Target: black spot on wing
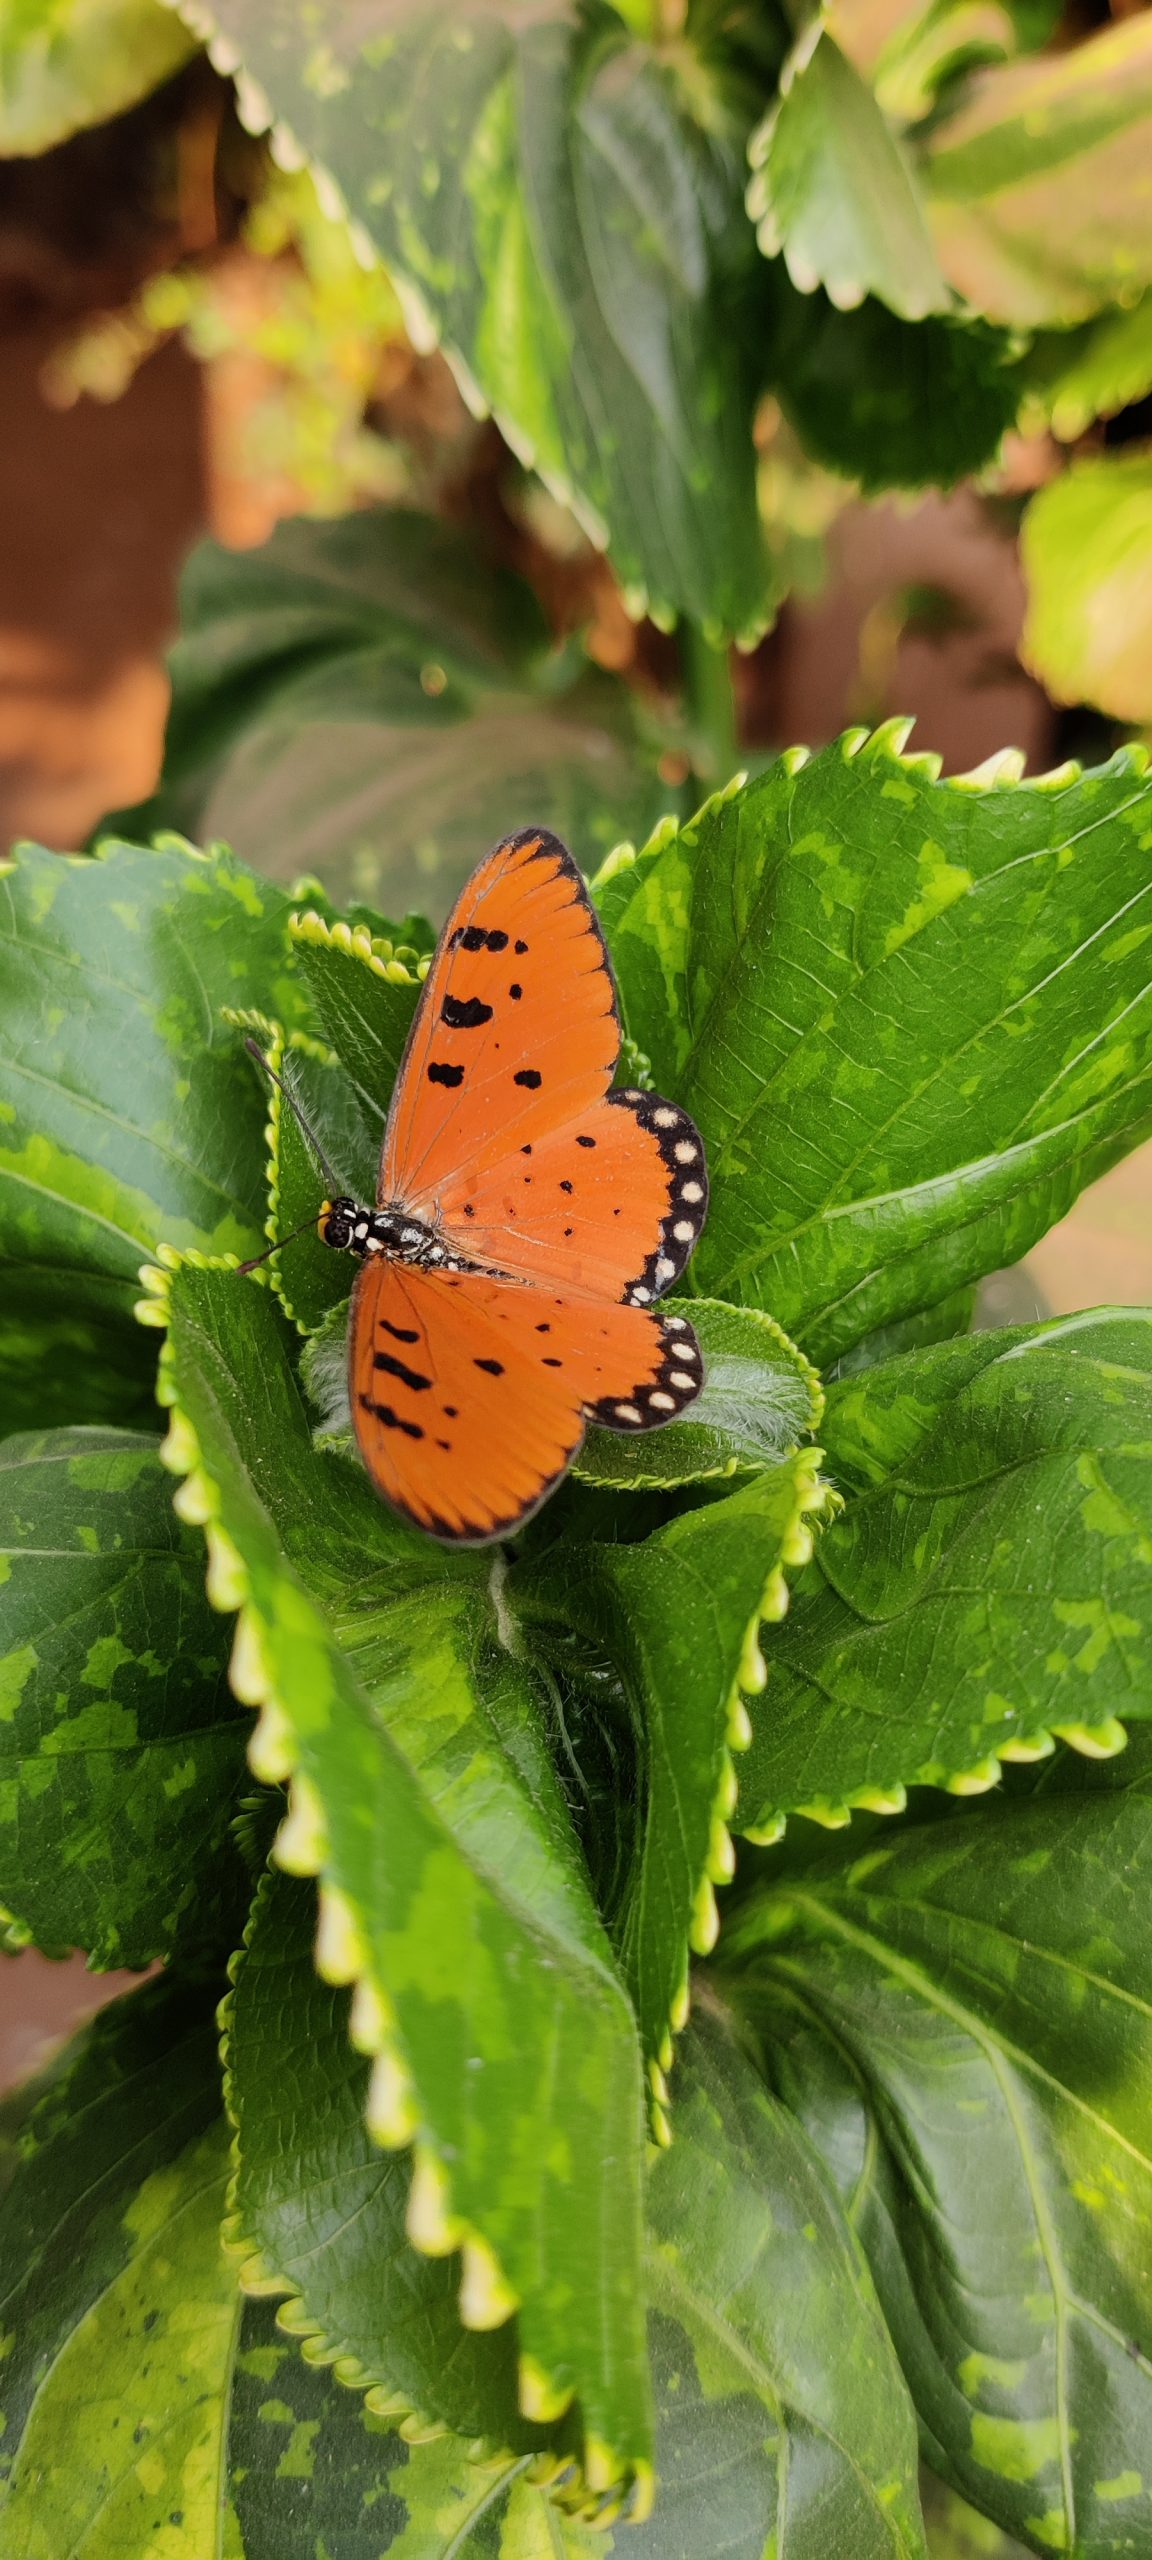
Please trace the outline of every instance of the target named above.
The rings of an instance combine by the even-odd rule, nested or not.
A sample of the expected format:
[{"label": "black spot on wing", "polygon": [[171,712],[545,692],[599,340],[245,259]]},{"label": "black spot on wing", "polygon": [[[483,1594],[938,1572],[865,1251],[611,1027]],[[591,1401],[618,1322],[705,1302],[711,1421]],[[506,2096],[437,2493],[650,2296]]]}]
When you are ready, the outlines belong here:
[{"label": "black spot on wing", "polygon": [[513,1079],[515,1085],[531,1090],[535,1090],[539,1088],[542,1082],[542,1076],[539,1070],[532,1068],[526,1068],[516,1072]]},{"label": "black spot on wing", "polygon": [[439,1017],[443,1025],[452,1030],[477,1029],[493,1019],[493,1007],[477,997],[457,998],[449,993],[444,996]]},{"label": "black spot on wing", "polygon": [[379,1320],[379,1328],[387,1333],[395,1340],[408,1344],[416,1343],[420,1337],[417,1329],[401,1327],[382,1317]]},{"label": "black spot on wing", "polygon": [[596,1145],[595,1137],[585,1134],[579,1134],[576,1138],[576,1144],[583,1149],[594,1149]]},{"label": "black spot on wing", "polygon": [[504,1364],[499,1360],[492,1358],[475,1358],[474,1365],[479,1369],[493,1376],[500,1376],[504,1374]]},{"label": "black spot on wing", "polygon": [[397,1357],[387,1352],[377,1351],[374,1355],[374,1368],[394,1377],[414,1392],[420,1392],[429,1388],[432,1382],[427,1376],[410,1367]]},{"label": "black spot on wing", "polygon": [[510,983],[509,990],[508,990],[510,998],[514,1001],[518,1001],[522,999],[523,990],[521,984],[517,982]]},{"label": "black spot on wing", "polygon": [[422,1426],[397,1414],[392,1406],[379,1402],[362,1393],[359,1399],[360,1405],[386,1428],[397,1430],[414,1440],[422,1440],[425,1435]]},{"label": "black spot on wing", "polygon": [[507,932],[499,928],[489,929],[476,925],[457,927],[449,938],[449,949],[461,948],[471,954],[485,950],[496,953],[506,949],[509,938]]},{"label": "black spot on wing", "polygon": [[429,1064],[427,1071],[427,1078],[430,1083],[456,1089],[462,1084],[464,1076],[464,1068],[462,1064],[451,1064],[434,1061]]}]

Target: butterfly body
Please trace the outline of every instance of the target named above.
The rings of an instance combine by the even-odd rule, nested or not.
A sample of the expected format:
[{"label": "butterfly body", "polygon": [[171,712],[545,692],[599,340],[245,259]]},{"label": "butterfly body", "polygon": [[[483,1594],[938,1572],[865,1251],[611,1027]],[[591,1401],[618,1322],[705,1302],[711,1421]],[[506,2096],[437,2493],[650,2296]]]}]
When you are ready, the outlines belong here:
[{"label": "butterfly body", "polygon": [[543,829],[527,829],[498,845],[468,881],[436,947],[406,1048],[386,1125],[375,1208],[342,1194],[325,1203],[317,1227],[323,1242],[360,1258],[349,1325],[349,1396],[360,1452],[379,1492],[406,1517],[450,1543],[484,1543],[520,1527],[562,1478],[592,1421],[628,1433],[674,1420],[704,1383],[699,1349],[687,1317],[658,1303],[682,1273],[704,1222],[708,1185],[702,1140],[679,1106],[641,1089],[613,1087],[622,1033],[611,964],[582,875],[562,844]]}]

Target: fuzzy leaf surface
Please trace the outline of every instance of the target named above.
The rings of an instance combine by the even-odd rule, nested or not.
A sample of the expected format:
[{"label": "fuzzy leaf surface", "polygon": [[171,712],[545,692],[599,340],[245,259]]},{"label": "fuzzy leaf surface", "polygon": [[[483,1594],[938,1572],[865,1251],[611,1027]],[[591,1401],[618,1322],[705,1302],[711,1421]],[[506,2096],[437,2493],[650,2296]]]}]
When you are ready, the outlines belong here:
[{"label": "fuzzy leaf surface", "polygon": [[1143,1733],[1120,1762],[1089,1770],[1072,1763],[1075,1793],[1063,1793],[1059,1770],[1049,1791],[874,1838],[862,1856],[823,1860],[758,1891],[726,1943],[730,1987],[758,2026],[772,2079],[829,2164],[871,2261],[886,2316],[918,2408],[925,2460],[1032,2549],[1109,2560],[1145,2547],[1152,2457],[1152,2367],[1147,2338],[1147,2272],[1152,2234],[1152,2021],[1148,2003],[1152,1758]]},{"label": "fuzzy leaf surface", "polygon": [[829,1363],[878,1326],[939,1302],[964,1283],[1016,1260],[1089,1181],[1152,1126],[1152,789],[1139,751],[1061,786],[979,787],[935,780],[882,730],[861,745],[858,732],[800,765],[789,756],[609,877],[599,893],[632,1036],[651,1059],[655,1085],[687,1106],[705,1136],[712,1187],[709,1219],[691,1269],[701,1291],[767,1307],[812,1358]]},{"label": "fuzzy leaf surface", "polygon": [[950,281],[975,309],[1007,327],[1062,327],[1089,317],[1101,306],[1127,301],[1152,280],[1152,256],[1146,212],[1147,121],[1152,100],[1152,25],[1140,16],[1102,29],[1086,42],[1025,62],[998,67],[978,76],[956,114],[937,124],[926,147],[925,166],[930,220],[941,264]]},{"label": "fuzzy leaf surface", "polygon": [[729,1746],[739,1733],[738,1683],[749,1635],[754,1639],[763,1602],[814,1494],[813,1454],[804,1452],[766,1467],[742,1490],[680,1516],[633,1545],[563,1539],[543,1557],[512,1569],[510,1603],[531,1624],[566,1628],[607,1653],[622,1682],[631,1715],[643,1802],[638,1845],[611,1925],[650,2057],[666,2052],[669,2022],[686,1983],[690,1940],[706,1952],[716,1933],[711,1881],[728,1873],[725,1822],[733,1794]]},{"label": "fuzzy leaf surface", "polygon": [[375,895],[395,912],[410,899],[434,898],[441,911],[490,843],[523,819],[539,819],[568,840],[608,849],[622,830],[646,829],[663,801],[624,686],[575,655],[571,664],[558,657],[534,594],[525,582],[494,567],[461,531],[411,510],[380,509],[330,521],[284,522],[261,549],[238,554],[206,541],[192,553],[181,582],[181,631],[171,656],[173,694],[161,780],[154,799],[116,821],[134,836],[172,825],[202,840],[222,837],[247,859],[286,882],[315,869],[341,899]]},{"label": "fuzzy leaf surface", "polygon": [[312,11],[306,48],[293,0],[220,0],[214,15],[301,144],[338,182],[350,210],[379,250],[419,337],[441,339],[464,384],[490,406],[516,452],[573,505],[596,542],[609,544],[622,584],[665,616],[681,610],[717,632],[756,632],[766,617],[766,579],[755,504],[750,398],[733,306],[757,259],[743,207],[743,126],[731,120],[705,66],[686,47],[684,65],[631,36],[614,10],[559,0],[525,11],[513,1],[375,0],[354,20],[333,0]]},{"label": "fuzzy leaf surface", "polygon": [[8,2352],[3,2366],[0,2524],[6,2560],[54,2560],[81,2547],[92,2560],[185,2560],[209,2552],[244,2560],[222,2500],[225,2394],[241,2298],[218,2241],[227,2167],[213,2011],[218,1988],[160,1978],[107,2008],[59,2056],[39,2082],[7,2101],[1,2122],[6,2186],[0,2204],[0,2295]]},{"label": "fuzzy leaf surface", "polygon": [[835,306],[852,309],[871,293],[904,319],[917,321],[949,307],[950,295],[939,269],[913,169],[870,88],[822,21],[802,34],[781,85],[781,96],[749,147],[755,175],[747,199],[765,255],[783,255],[794,285],[804,294],[822,285]]},{"label": "fuzzy leaf surface", "polygon": [[1019,383],[1004,360],[1011,341],[978,320],[932,317],[910,323],[872,296],[853,309],[838,309],[822,290],[801,296],[778,279],[768,353],[769,380],[809,456],[873,494],[893,488],[949,487],[992,462],[1019,406]]},{"label": "fuzzy leaf surface", "polygon": [[770,1672],[743,1778],[742,1812],[759,1827],[778,1813],[815,1803],[836,1808],[917,1780],[942,1785],[997,1776],[996,1756],[1044,1752],[1053,1731],[1107,1753],[1123,1741],[1117,1717],[1147,1717],[1152,1704],[1152,1312],[1121,1309],[1068,1318],[1043,1329],[983,1333],[908,1355],[830,1388],[824,1428],[832,1477],[857,1489],[842,1516],[821,1535],[815,1560],[771,1649]]},{"label": "fuzzy leaf surface", "polygon": [[489,2242],[521,2302],[522,2346],[552,2383],[579,2391],[585,2427],[627,2463],[646,2454],[649,2409],[638,2300],[641,2098],[635,2026],[595,1913],[538,1721],[537,1699],[523,1668],[500,1648],[486,1594],[490,1563],[480,1555],[451,1558],[386,1514],[362,1474],[314,1450],[271,1295],[231,1273],[183,1267],[172,1276],[169,1380],[195,1432],[222,1523],[242,1559],[268,1684],[324,1820],[315,1856],[354,1914],[361,1961],[392,2007],[414,2088],[422,2139],[449,2168],[453,2210]]},{"label": "fuzzy leaf surface", "polygon": [[155,1439],[103,1427],[14,1436],[0,1443],[0,1902],[25,1936],[52,1951],[82,1946],[96,1967],[143,1966],[207,1923],[235,1872],[228,1828],[244,1773],[245,1725],[226,1684],[226,1637],[204,1594],[201,1542],[176,1520]]},{"label": "fuzzy leaf surface", "polygon": [[1142,722],[1152,718],[1152,450],[1145,446],[1077,462],[1036,497],[1027,511],[1022,538],[1022,558],[1028,582],[1028,608],[1022,647],[1027,662],[1058,701],[1089,701],[1123,721]]},{"label": "fuzzy leaf surface", "polygon": [[12,9],[0,34],[0,155],[9,158],[44,153],[73,134],[123,113],[173,74],[196,49],[196,37],[158,0],[55,0],[50,8]]}]

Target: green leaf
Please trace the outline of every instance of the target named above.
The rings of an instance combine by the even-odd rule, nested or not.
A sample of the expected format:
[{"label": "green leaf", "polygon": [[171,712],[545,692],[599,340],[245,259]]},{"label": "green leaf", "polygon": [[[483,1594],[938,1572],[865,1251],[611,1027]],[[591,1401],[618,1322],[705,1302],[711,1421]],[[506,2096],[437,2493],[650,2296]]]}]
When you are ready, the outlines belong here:
[{"label": "green leaf", "polygon": [[563,1536],[551,1550],[512,1569],[508,1599],[533,1627],[559,1625],[606,1654],[621,1680],[632,1719],[643,1800],[638,1847],[611,1923],[654,2073],[658,2131],[673,2027],[686,2016],[689,1946],[708,1953],[719,1930],[714,1884],[730,1878],[734,1857],[727,1827],[737,1796],[731,1749],[745,1747],[749,1728],[739,1689],[763,1680],[756,1635],[762,1613],[778,1618],[787,1604],[782,1565],[801,1562],[812,1549],[803,1514],[820,1509],[824,1497],[815,1471],[820,1452],[805,1451],[766,1468],[740,1492],[680,1516],[636,1544],[590,1543]]},{"label": "green leaf", "polygon": [[196,49],[197,39],[160,0],[46,0],[35,0],[35,5],[11,9],[0,35],[0,155],[6,158],[43,153],[71,135],[123,113],[170,76]]},{"label": "green leaf", "polygon": [[868,1334],[1019,1258],[1099,1171],[1136,1143],[1152,1121],[1152,795],[1142,751],[1127,751],[1081,778],[1074,767],[1035,785],[935,780],[931,761],[895,753],[896,724],[863,742],[859,731],[809,760],[797,749],[601,880],[600,898],[631,1034],[651,1060],[654,1083],[688,1107],[705,1137],[712,1185],[709,1220],[691,1268],[701,1291],[767,1307],[816,1361],[831,1362]]},{"label": "green leaf", "polygon": [[113,1422],[146,1429],[155,1423],[154,1354],[145,1337],[124,1315],[122,1284],[85,1275],[82,1304],[71,1273],[0,1262],[0,1437],[36,1426]]},{"label": "green leaf", "polygon": [[[913,2417],[858,2244],[843,2217],[817,2155],[798,2123],[767,2091],[747,2055],[703,1999],[676,2066],[676,2142],[658,2159],[649,2181],[649,2297],[659,2409],[657,2459],[665,2497],[648,2532],[654,2553],[793,2550],[796,2560],[828,2560],[832,2553],[868,2560],[923,2553]],[[686,2508],[697,2538],[668,2542]]]},{"label": "green leaf", "polygon": [[181,632],[171,656],[173,694],[161,781],[155,798],[114,822],[136,838],[170,825],[202,840],[222,837],[262,870],[288,882],[314,868],[341,899],[381,896],[391,908],[432,895],[443,908],[483,851],[527,810],[566,839],[605,850],[624,832],[645,832],[664,799],[624,684],[553,650],[539,606],[527,583],[494,567],[462,532],[412,510],[367,510],[329,522],[301,519],[281,524],[263,548],[239,554],[205,542],[192,553],[181,584]]},{"label": "green leaf", "polygon": [[250,2289],[291,2294],[279,2324],[309,2343],[309,2356],[336,2363],[340,2382],[369,2392],[369,2409],[443,2425],[468,2439],[487,2439],[489,2450],[536,2448],[550,2439],[524,2422],[517,2403],[517,2336],[514,2322],[485,2337],[461,2327],[457,2305],[461,2276],[460,2257],[422,2257],[405,2235],[411,2166],[402,2154],[382,2150],[365,2125],[370,2065],[349,2042],[347,1996],[319,1980],[312,1965],[316,1896],[296,1881],[270,1873],[258,1895],[227,2011],[228,2102],[237,2128],[239,2169],[233,2196],[232,2242],[247,2253],[243,2280]]},{"label": "green leaf", "polygon": [[768,380],[809,455],[872,494],[890,488],[948,487],[991,464],[1019,406],[1020,384],[1005,364],[1011,341],[977,320],[934,318],[908,323],[871,297],[854,310],[837,310],[822,291],[803,296],[780,284],[768,354]]},{"label": "green leaf", "polygon": [[899,1828],[857,1858],[823,1862],[759,1890],[726,1941],[730,1988],[759,2027],[773,2080],[827,2160],[864,2243],[918,2412],[926,2461],[1032,2548],[1097,2560],[1144,2547],[1152,2466],[1152,2368],[1147,2339],[1147,2273],[1152,2235],[1152,2040],[1148,2007],[1152,1757],[1142,1734],[1100,1789],[989,1804],[973,1816]]},{"label": "green leaf", "polygon": [[1077,462],[1033,499],[1024,518],[1021,553],[1030,592],[1022,649],[1025,659],[1058,701],[1093,703],[1122,721],[1145,722],[1152,716],[1152,447],[1144,446]]},{"label": "green leaf", "polygon": [[827,16],[834,36],[874,91],[886,114],[902,126],[917,124],[930,114],[940,93],[983,62],[1010,59],[1019,52],[1035,50],[1048,41],[1060,16],[1058,0],[959,0],[891,0],[878,12],[868,0],[835,0]]},{"label": "green leaf", "polygon": [[477,2325],[491,2325],[521,2303],[520,2398],[526,2416],[544,2421],[580,2394],[589,2485],[606,2489],[621,2472],[645,2475],[649,2417],[638,2295],[641,2088],[634,2020],[609,1958],[544,1742],[528,1671],[500,1645],[484,1556],[450,1557],[384,1511],[363,1475],[314,1451],[270,1293],[228,1271],[184,1266],[173,1272],[162,1391],[178,1405],[167,1454],[190,1474],[178,1499],[185,1514],[207,1521],[215,1595],[243,1608],[232,1674],[239,1693],[265,1709],[250,1754],[262,1775],[293,1778],[293,1811],[278,1854],[301,1872],[322,1871],[321,1968],[330,1980],[360,1980],[356,2036],[380,2056],[373,2083],[372,2128],[386,2140],[418,2143],[412,2234],[434,2253],[465,2243],[465,2298]]},{"label": "green leaf", "polygon": [[21,1304],[33,1282],[50,1314],[64,1321],[46,1337],[71,1375],[77,1359],[68,1328],[91,1299],[100,1322],[131,1312],[140,1257],[161,1239],[243,1254],[258,1249],[263,1213],[262,1104],[224,1007],[260,1004],[294,1027],[308,1018],[286,943],[287,899],[222,854],[210,858],[171,844],[153,852],[112,844],[100,860],[67,858],[29,846],[0,878],[0,1264],[16,1266]]},{"label": "green leaf", "polygon": [[935,125],[924,156],[930,218],[940,263],[953,286],[978,310],[1006,326],[1043,327],[1081,321],[1105,303],[1128,302],[1152,279],[1152,252],[1146,208],[1146,126],[1152,99],[1152,22],[1137,15],[1061,52],[988,71],[976,80],[956,114]]},{"label": "green leaf", "polygon": [[164,1978],[105,2009],[33,2086],[4,2109],[8,2178],[0,2209],[0,2313],[4,2334],[0,2523],[6,2560],[54,2560],[83,2548],[87,2560],[177,2560],[217,2551],[223,2560],[244,2560],[220,2498],[225,2395],[240,2308],[235,2276],[221,2253],[218,2231],[227,2166],[212,2008],[215,1988]]},{"label": "green leaf", "polygon": [[210,1925],[236,1886],[236,1860],[228,1835],[244,1764],[245,1727],[227,1690],[223,1633],[205,1599],[199,1543],[176,1522],[155,1439],[105,1428],[17,1436],[0,1443],[0,1898],[19,1938],[54,1950],[83,1946],[95,1967],[142,1966]]},{"label": "green leaf", "polygon": [[[652,2524],[629,2529],[629,2551],[708,2560],[720,2549],[760,2558],[786,2510],[798,2555],[851,2550],[854,2560],[919,2552],[913,2418],[863,2260],[810,2143],[708,2013],[685,2037],[676,2073],[676,2141],[649,2176],[648,2326],[657,2398],[658,2505]],[[310,2460],[309,2530],[344,2560],[377,2560],[386,2518],[393,2553],[468,2551],[480,2500],[500,2522],[498,2538],[475,2546],[507,2556],[597,2548],[531,2484],[532,2454],[470,2468],[453,2438],[437,2445],[382,2443],[390,2396],[381,2388],[359,2401],[361,2342],[372,2340],[374,2364],[419,2373],[426,2407],[470,2406],[483,2369],[476,2345],[457,2328],[451,2292],[404,2249],[395,2168],[373,2160],[358,2123],[368,2065],[347,2056],[337,2003],[307,1984],[306,1898],[280,1882],[263,1899],[233,2000],[232,2085],[241,2127],[240,2219],[292,2249],[306,2299],[280,2315],[295,2337],[309,2336],[303,2364],[265,2327],[266,2344],[238,2361],[232,2440],[235,2492],[250,2560],[311,2560],[316,2541],[296,2544],[288,2497],[268,2452],[306,2439]],[[484,2342],[492,2379],[478,2406],[489,2422],[506,2381],[497,2338]],[[316,2369],[339,2345],[342,2391]],[[346,2325],[307,2320],[327,2301]]]},{"label": "green leaf", "polygon": [[843,1516],[821,1536],[815,1563],[772,1647],[768,1687],[745,1768],[742,1802],[756,1831],[794,1808],[841,1821],[853,1802],[892,1809],[912,1780],[973,1792],[996,1783],[1002,1759],[1042,1757],[1055,1733],[1094,1753],[1123,1747],[1121,1716],[1147,1716],[1152,1704],[1152,1498],[1146,1452],[1152,1436],[1152,1313],[1123,1309],[1064,1319],[1045,1328],[976,1335],[910,1355],[830,1388],[824,1427],[833,1476],[857,1489]]},{"label": "green leaf", "polygon": [[354,218],[386,263],[418,343],[440,341],[470,399],[490,406],[513,449],[576,512],[596,543],[608,546],[636,611],[647,601],[660,619],[682,611],[715,634],[757,635],[767,619],[766,573],[755,502],[751,383],[743,364],[735,300],[754,278],[755,250],[742,207],[744,130],[689,42],[663,50],[634,39],[607,7],[552,0],[526,14],[513,0],[487,0],[462,14],[444,0],[404,0],[353,19],[333,0],[312,10],[305,44],[293,0],[218,0],[215,20],[246,66],[248,113],[286,121],[299,145],[336,181]]},{"label": "green leaf", "polygon": [[1078,328],[1039,333],[1017,367],[1017,378],[1024,395],[1025,426],[1049,425],[1060,442],[1073,443],[1098,416],[1112,416],[1145,397],[1152,388],[1152,293],[1146,293],[1129,309],[1106,311]]},{"label": "green leaf", "polygon": [[793,283],[803,294],[823,285],[837,308],[852,309],[871,293],[907,321],[949,309],[951,298],[937,263],[915,176],[903,148],[866,83],[818,17],[802,32],[782,76],[780,97],[751,141],[750,156],[755,173],[747,198],[762,251],[771,258],[782,252]]}]

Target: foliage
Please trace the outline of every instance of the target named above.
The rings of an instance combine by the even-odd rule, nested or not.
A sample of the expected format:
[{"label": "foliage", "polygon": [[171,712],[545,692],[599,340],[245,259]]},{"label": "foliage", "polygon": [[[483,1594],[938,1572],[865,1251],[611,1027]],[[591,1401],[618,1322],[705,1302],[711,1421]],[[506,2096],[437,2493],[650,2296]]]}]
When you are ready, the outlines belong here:
[{"label": "foliage", "polygon": [[[605,863],[596,885],[635,1058],[700,1118],[714,1185],[692,1302],[709,1378],[694,1417],[638,1445],[592,1433],[571,1482],[499,1553],[439,1549],[379,1506],[354,1456],[341,1377],[350,1265],[307,1232],[246,1279],[235,1263],[314,1211],[319,1180],[295,1122],[243,1053],[249,1028],[302,1098],[340,1177],[367,1189],[431,934],[419,917],[339,912],[314,881],[300,906],[224,852],[116,843],[72,862],[22,850],[5,877],[0,1082],[6,1287],[38,1329],[0,1466],[0,1885],[12,1940],[169,1970],[106,2012],[11,2110],[5,2246],[4,2548],[40,2560],[85,2535],[118,2556],[523,2553],[628,2548],[768,2553],[782,2526],[812,2560],[924,2560],[915,2448],[980,2511],[1040,2550],[1142,2548],[1147,2253],[1142,1975],[1147,1959],[1148,1318],[1134,1311],[970,1336],[970,1284],[1024,1245],[1149,1124],[1148,784],[1138,752],[1043,786],[941,782],[890,730],[778,763]],[[141,1368],[89,1383],[95,1342],[157,1348],[164,1440],[141,1426]],[[205,656],[203,692],[227,751],[249,621]],[[299,630],[283,554],[265,592],[286,656]],[[331,622],[347,662],[377,607]],[[132,1265],[145,1255],[139,1327],[126,1315]]]}]

